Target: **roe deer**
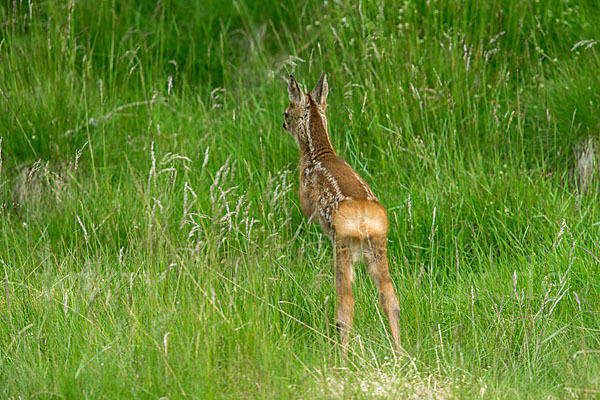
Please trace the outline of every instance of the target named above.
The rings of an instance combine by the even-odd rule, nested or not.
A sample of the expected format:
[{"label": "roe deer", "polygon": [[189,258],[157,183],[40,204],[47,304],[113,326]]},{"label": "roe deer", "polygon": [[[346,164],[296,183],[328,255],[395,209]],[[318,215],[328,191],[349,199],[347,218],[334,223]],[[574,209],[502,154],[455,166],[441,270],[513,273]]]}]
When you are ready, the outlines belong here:
[{"label": "roe deer", "polygon": [[399,314],[398,300],[389,274],[386,243],[388,226],[387,213],[367,184],[350,166],[347,162],[336,154],[329,139],[326,113],[328,87],[324,72],[314,89],[308,94],[303,93],[296,79],[291,74],[288,84],[289,105],[284,113],[285,119],[283,127],[296,141],[300,150],[300,180],[299,195],[302,212],[312,221],[317,220],[325,233],[331,238],[335,253],[335,284],[338,298],[336,327],[339,332],[343,355],[346,355],[354,313],[354,299],[351,286],[353,279],[352,263],[364,257],[368,272],[373,279],[379,293],[379,301],[388,319],[396,351],[400,351],[398,324]]}]

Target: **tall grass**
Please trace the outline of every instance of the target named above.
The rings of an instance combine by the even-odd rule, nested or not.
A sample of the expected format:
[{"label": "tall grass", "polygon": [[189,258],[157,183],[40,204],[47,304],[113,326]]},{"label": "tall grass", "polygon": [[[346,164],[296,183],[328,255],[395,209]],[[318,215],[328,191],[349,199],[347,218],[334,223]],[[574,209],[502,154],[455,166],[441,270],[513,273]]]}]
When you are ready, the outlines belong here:
[{"label": "tall grass", "polygon": [[[0,392],[7,398],[349,398],[487,398],[596,397],[600,391],[600,288],[595,278],[600,267],[600,217],[598,173],[600,7],[589,1],[396,2],[304,1],[173,2],[16,0],[0,5],[0,356]],[[280,129],[286,101],[285,80],[291,72],[310,89],[323,70],[330,74],[329,123],[334,148],[366,178],[389,211],[392,276],[401,301],[401,342],[410,357],[394,357],[374,286],[361,266],[353,289],[357,302],[348,363],[341,359],[334,322],[335,298],[330,245],[319,229],[303,220],[296,199],[298,154],[293,141]]]}]

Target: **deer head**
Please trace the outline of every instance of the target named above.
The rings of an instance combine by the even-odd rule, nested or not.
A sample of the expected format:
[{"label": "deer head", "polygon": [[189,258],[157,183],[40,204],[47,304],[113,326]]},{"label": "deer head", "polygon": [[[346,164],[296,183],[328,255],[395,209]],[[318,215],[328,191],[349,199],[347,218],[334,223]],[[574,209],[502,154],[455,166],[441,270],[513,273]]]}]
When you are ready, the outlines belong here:
[{"label": "deer head", "polygon": [[304,93],[296,79],[291,74],[288,83],[288,94],[290,103],[284,113],[285,119],[282,127],[295,139],[300,147],[308,141],[308,121],[311,108],[315,106],[325,121],[326,102],[328,91],[328,87],[325,73],[322,74],[315,88],[308,94]]}]

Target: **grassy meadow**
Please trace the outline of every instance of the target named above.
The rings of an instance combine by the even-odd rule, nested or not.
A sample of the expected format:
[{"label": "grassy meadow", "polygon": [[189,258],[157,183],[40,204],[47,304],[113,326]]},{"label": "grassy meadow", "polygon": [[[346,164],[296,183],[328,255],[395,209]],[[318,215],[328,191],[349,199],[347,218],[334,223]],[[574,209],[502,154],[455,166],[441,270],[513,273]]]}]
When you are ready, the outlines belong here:
[{"label": "grassy meadow", "polygon": [[[255,1],[11,0],[0,4],[0,397],[10,399],[214,398],[325,399],[414,398],[547,399],[600,397],[600,145],[600,4],[581,0],[355,1],[345,0]],[[361,265],[356,266],[356,313],[347,363],[343,361],[337,339],[331,245],[316,225],[306,225],[297,200],[299,154],[294,141],[282,128],[290,72],[310,91],[323,70],[329,74],[329,130],[335,148],[368,182],[390,212],[389,253],[392,276],[400,300],[401,342],[408,356],[394,357],[374,285]]]}]

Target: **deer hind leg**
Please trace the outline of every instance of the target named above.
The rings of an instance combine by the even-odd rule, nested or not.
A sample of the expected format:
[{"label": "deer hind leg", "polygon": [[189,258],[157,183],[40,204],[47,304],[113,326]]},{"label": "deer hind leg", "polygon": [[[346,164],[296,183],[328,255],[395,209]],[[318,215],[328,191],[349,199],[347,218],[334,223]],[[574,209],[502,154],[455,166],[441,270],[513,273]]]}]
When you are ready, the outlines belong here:
[{"label": "deer hind leg", "polygon": [[354,305],[355,301],[352,292],[352,267],[350,243],[350,238],[336,239],[335,281],[338,300],[337,311],[337,316],[336,327],[339,332],[343,355],[346,356],[349,339],[349,332],[352,326],[354,311]]},{"label": "deer hind leg", "polygon": [[367,271],[374,281],[378,291],[380,305],[387,317],[396,351],[400,352],[399,333],[399,305],[390,276],[388,267],[386,241],[385,237],[373,237],[367,239],[368,246],[365,250],[365,255],[367,266]]}]

